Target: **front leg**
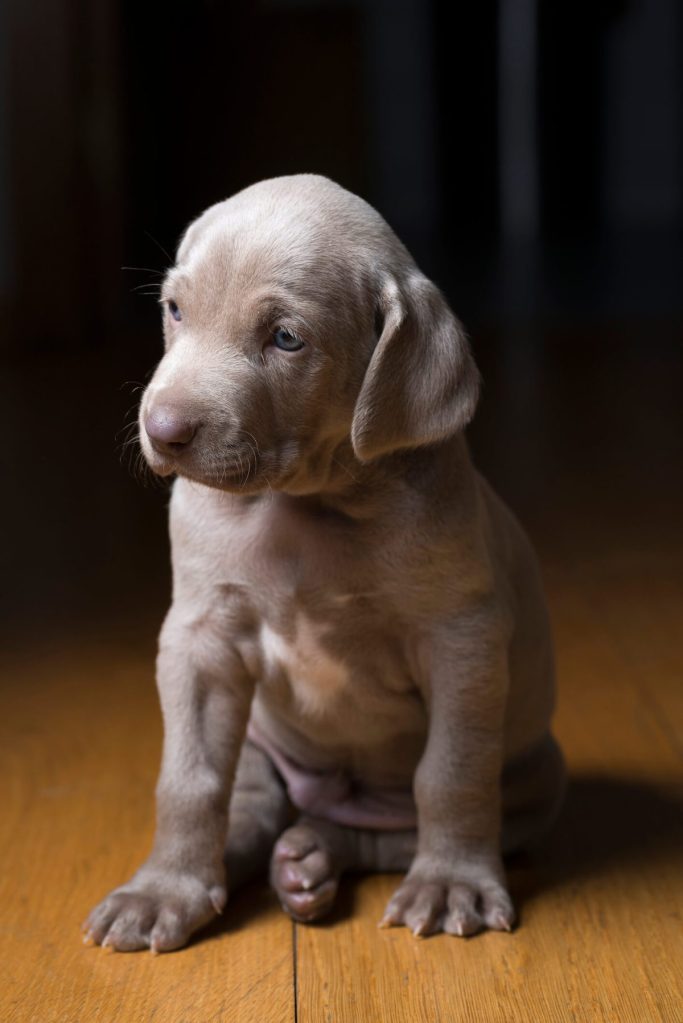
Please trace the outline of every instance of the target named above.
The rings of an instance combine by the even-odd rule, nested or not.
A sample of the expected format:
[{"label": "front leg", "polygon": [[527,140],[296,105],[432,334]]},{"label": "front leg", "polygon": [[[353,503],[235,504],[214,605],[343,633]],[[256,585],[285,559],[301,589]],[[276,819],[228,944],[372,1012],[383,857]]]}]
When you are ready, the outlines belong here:
[{"label": "front leg", "polygon": [[503,748],[503,724],[508,682],[507,653],[509,630],[496,611],[484,606],[443,631],[431,640],[429,687],[425,693],[430,715],[429,732],[425,750],[415,775],[414,790],[418,813],[418,848],[408,874],[388,904],[382,925],[407,925],[417,936],[442,931],[464,937],[485,928],[510,931],[515,913],[506,889],[500,846],[501,824],[500,780]]},{"label": "front leg", "polygon": [[84,925],[85,940],[124,952],[149,947],[154,953],[182,947],[191,934],[223,909],[227,896],[223,858],[230,793],[254,688],[239,656],[216,624],[195,625],[181,610],[172,607],[161,631],[157,669],[157,679],[164,722],[164,744],[161,770],[157,788],[157,817],[154,844],[150,857],[127,883],[116,889],[91,912]]}]

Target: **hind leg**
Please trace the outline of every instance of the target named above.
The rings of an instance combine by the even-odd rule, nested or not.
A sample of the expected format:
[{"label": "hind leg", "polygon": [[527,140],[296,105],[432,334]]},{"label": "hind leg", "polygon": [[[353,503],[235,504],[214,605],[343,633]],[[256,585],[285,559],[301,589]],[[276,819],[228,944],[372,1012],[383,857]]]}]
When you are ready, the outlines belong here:
[{"label": "hind leg", "polygon": [[[282,833],[274,846],[270,867],[271,882],[284,908],[297,921],[310,922],[325,916],[334,904],[340,877],[346,871],[391,872],[407,872],[416,853],[417,831],[380,831],[355,829],[304,815]],[[555,740],[549,734],[530,754],[506,767],[503,776],[503,852],[509,853],[530,845],[539,840],[552,824],[560,808],[565,788],[564,760]]]},{"label": "hind leg", "polygon": [[506,855],[534,845],[540,840],[553,824],[560,810],[566,787],[566,769],[560,747],[549,732],[530,753],[505,767],[502,777],[503,815],[502,846]]},{"label": "hind leg", "polygon": [[363,830],[339,825],[309,816],[303,816],[280,836],[273,850],[270,873],[272,884],[285,910],[297,921],[310,922],[319,919],[328,913],[334,904],[341,874],[348,871],[406,871],[416,850],[416,832],[412,830],[391,832]]},{"label": "hind leg", "polygon": [[231,890],[266,872],[274,843],[291,817],[291,807],[283,784],[278,773],[265,753],[246,739],[240,755],[230,804],[227,843],[225,853],[228,882]]}]

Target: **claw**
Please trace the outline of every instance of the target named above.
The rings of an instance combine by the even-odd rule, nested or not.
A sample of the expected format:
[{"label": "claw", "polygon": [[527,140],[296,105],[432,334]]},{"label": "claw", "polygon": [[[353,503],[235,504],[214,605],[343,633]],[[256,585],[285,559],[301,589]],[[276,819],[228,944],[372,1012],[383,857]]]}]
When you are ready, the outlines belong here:
[{"label": "claw", "polygon": [[217,914],[221,915],[225,907],[227,900],[227,895],[224,889],[217,887],[212,887],[209,892],[209,898],[214,909]]},{"label": "claw", "polygon": [[491,920],[491,927],[497,930],[503,930],[509,933],[512,931],[512,923],[508,918],[501,913],[495,913]]}]

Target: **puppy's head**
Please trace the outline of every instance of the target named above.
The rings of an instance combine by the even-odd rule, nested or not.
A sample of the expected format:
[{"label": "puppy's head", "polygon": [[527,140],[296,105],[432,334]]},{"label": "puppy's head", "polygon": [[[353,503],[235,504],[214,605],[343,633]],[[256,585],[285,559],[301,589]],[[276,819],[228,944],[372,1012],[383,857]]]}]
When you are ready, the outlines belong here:
[{"label": "puppy's head", "polygon": [[477,394],[477,374],[463,332],[437,289],[420,272],[383,219],[366,203],[323,177],[301,175],[264,181],[207,210],[188,229],[179,247],[176,266],[167,274],[162,293],[165,353],[144,395],[140,410],[140,442],[151,469],[162,475],[173,473],[225,490],[255,492],[270,487],[296,494],[322,490],[336,449],[350,440],[356,457],[365,462],[398,449],[432,443],[462,429],[473,413]]}]

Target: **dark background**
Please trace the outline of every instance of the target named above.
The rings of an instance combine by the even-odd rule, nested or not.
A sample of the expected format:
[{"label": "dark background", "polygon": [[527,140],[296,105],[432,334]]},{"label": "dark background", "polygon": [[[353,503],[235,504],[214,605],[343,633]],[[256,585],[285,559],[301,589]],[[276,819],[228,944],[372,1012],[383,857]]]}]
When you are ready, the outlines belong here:
[{"label": "dark background", "polygon": [[168,589],[164,488],[135,478],[133,448],[121,447],[139,388],[161,353],[154,290],[184,225],[206,206],[261,178],[306,170],[327,174],[376,205],[446,293],[470,331],[487,386],[470,441],[478,461],[529,527],[543,555],[594,556],[607,521],[634,548],[651,529],[679,528],[681,508],[674,482],[680,469],[683,299],[681,61],[683,14],[678,0],[508,0],[461,3],[444,0],[260,0],[249,3],[110,0],[12,0],[0,8],[0,310],[1,398],[0,607],[6,637],[43,636],[77,621],[82,628],[157,623]]}]

